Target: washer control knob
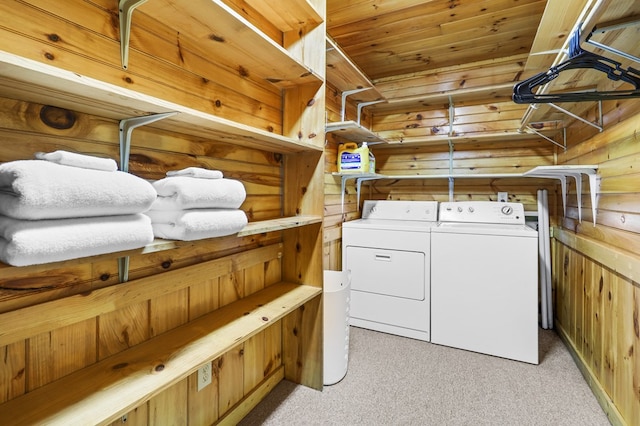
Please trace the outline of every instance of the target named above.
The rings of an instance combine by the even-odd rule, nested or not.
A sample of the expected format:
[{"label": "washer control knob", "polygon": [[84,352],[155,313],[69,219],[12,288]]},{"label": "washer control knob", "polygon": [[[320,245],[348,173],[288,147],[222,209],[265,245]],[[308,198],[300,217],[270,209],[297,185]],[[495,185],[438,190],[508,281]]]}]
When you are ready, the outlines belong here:
[{"label": "washer control knob", "polygon": [[475,212],[474,211],[474,209],[471,205],[469,208],[468,206],[468,211],[471,213]]},{"label": "washer control knob", "polygon": [[504,206],[501,208],[501,212],[505,215],[511,215],[513,212],[513,208],[510,206]]},{"label": "washer control knob", "polygon": [[457,210],[458,212],[462,212],[463,211],[462,207],[458,207]]}]

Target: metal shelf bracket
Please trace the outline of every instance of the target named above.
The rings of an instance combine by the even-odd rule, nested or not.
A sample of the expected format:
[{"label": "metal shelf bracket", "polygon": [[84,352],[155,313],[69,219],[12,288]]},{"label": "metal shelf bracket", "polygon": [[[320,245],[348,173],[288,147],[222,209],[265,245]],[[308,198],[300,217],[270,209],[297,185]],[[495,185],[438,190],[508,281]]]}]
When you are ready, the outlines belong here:
[{"label": "metal shelf bracket", "polygon": [[167,113],[162,113],[146,116],[122,119],[119,124],[120,157],[120,170],[123,171],[128,172],[128,166],[130,153],[131,135],[133,130],[138,127],[144,125],[178,114],[178,112],[169,112]]},{"label": "metal shelf bracket", "polygon": [[121,58],[122,66],[123,70],[128,68],[128,56],[130,36],[131,19],[133,11],[139,6],[148,0],[119,0],[119,14],[120,36]]},{"label": "metal shelf bracket", "polygon": [[386,102],[385,100],[376,100],[378,101],[373,101],[358,103],[357,108],[357,122],[360,126],[361,120],[361,113],[363,108],[367,106],[372,105],[379,103]]},{"label": "metal shelf bracket", "polygon": [[[341,121],[345,121],[346,119],[346,99],[348,96],[368,90],[372,89],[372,87],[365,87],[367,88],[362,88],[350,90],[346,90],[342,92],[341,99]],[[358,125],[359,123],[360,119],[359,121],[358,119]]]},{"label": "metal shelf bracket", "polygon": [[[147,116],[122,119],[119,124],[120,159],[120,170],[127,173],[129,169],[129,162],[131,139],[131,135],[134,129],[140,126],[148,124],[177,114],[177,112],[168,112]],[[118,273],[120,282],[123,283],[128,281],[129,264],[129,256],[118,258]]]}]

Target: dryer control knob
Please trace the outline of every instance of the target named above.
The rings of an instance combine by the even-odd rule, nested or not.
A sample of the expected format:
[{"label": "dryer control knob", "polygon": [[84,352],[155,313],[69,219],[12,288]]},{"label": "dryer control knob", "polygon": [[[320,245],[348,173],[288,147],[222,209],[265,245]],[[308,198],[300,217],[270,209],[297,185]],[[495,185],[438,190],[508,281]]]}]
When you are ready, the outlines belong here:
[{"label": "dryer control knob", "polygon": [[462,207],[458,207],[457,210],[458,212],[462,212],[463,211]]},{"label": "dryer control knob", "polygon": [[510,206],[504,206],[501,208],[501,212],[506,215],[511,215],[513,212],[513,208]]},{"label": "dryer control knob", "polygon": [[474,212],[474,208],[473,207],[469,207],[468,210],[471,214],[472,213]]}]

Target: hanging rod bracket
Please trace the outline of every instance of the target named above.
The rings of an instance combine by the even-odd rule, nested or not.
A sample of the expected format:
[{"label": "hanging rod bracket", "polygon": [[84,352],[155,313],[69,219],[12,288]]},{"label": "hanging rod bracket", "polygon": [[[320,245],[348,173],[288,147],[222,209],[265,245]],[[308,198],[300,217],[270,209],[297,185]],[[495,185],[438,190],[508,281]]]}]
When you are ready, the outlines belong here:
[{"label": "hanging rod bracket", "polygon": [[[602,123],[596,124],[591,122],[553,103],[549,101],[548,105],[586,124],[596,128],[601,132],[603,131]],[[601,101],[599,99],[598,104],[600,112],[598,113],[600,117],[602,113],[601,106]]]}]

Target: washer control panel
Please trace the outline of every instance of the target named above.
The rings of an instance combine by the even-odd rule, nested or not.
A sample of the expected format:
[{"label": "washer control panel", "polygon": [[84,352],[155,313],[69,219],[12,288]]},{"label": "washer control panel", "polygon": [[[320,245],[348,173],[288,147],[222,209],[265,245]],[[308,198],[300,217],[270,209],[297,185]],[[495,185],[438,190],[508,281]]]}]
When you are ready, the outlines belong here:
[{"label": "washer control panel", "polygon": [[523,203],[483,201],[462,201],[458,202],[440,202],[439,217],[440,222],[490,223],[503,224],[525,224],[525,218]]},{"label": "washer control panel", "polygon": [[403,220],[424,221],[436,221],[438,212],[438,201],[407,201],[385,200],[365,200],[362,215],[363,219]]}]

